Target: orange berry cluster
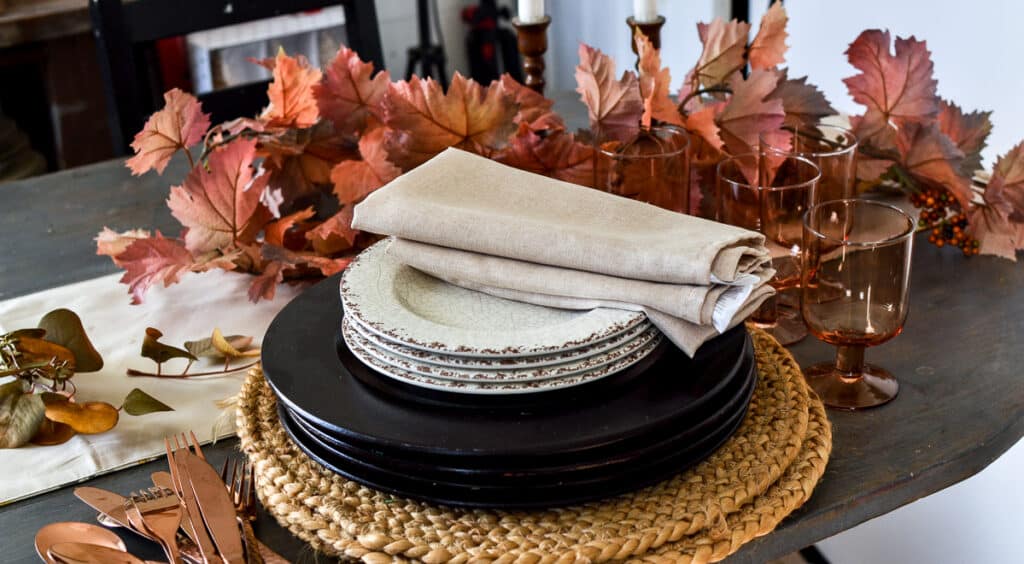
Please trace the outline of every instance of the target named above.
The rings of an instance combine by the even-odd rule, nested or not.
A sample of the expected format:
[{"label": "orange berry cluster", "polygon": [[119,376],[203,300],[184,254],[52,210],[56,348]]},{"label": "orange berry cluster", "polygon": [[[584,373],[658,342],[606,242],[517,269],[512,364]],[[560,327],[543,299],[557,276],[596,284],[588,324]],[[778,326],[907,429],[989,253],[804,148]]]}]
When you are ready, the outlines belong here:
[{"label": "orange berry cluster", "polygon": [[959,248],[967,256],[980,254],[980,245],[978,240],[972,238],[966,233],[967,223],[966,215],[959,211],[955,198],[944,189],[929,188],[924,191],[910,195],[910,200],[913,205],[921,209],[918,224],[920,228],[932,228],[928,240],[939,248],[948,245]]}]

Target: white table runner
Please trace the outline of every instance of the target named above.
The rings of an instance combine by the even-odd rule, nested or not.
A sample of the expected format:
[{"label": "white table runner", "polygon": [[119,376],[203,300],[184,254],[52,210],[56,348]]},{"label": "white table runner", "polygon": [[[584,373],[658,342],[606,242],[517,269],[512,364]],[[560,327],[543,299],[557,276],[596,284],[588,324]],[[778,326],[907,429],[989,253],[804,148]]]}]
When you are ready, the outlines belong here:
[{"label": "white table runner", "polygon": [[[297,287],[279,286],[275,300],[249,303],[246,292],[251,276],[217,271],[187,277],[183,283],[167,288],[153,287],[140,307],[130,305],[126,286],[118,283],[119,273],[0,302],[0,331],[31,327],[49,310],[65,307],[80,315],[89,337],[106,362],[102,371],[75,375],[78,401],[105,401],[117,406],[131,389],[138,387],[176,410],[135,417],[122,413],[116,428],[98,435],[77,435],[65,444],[45,447],[28,445],[15,449],[0,449],[0,505],[164,455],[163,437],[191,430],[204,442],[234,434],[234,417],[223,414],[217,403],[238,393],[245,371],[230,375],[180,380],[125,376],[127,367],[153,372],[155,364],[139,355],[145,327],[153,326],[164,332],[163,342],[180,347],[185,340],[208,337],[215,326],[227,334],[254,335],[259,343],[275,314],[300,291]],[[184,365],[179,358],[166,364],[164,372],[179,372]],[[205,362],[193,366],[193,373],[209,368]]]}]

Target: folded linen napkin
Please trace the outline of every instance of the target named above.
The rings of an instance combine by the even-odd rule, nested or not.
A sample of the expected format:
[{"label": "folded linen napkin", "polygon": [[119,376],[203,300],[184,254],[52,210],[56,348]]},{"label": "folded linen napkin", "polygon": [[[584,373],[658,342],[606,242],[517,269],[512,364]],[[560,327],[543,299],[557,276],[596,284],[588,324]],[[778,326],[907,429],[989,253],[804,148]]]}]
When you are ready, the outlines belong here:
[{"label": "folded linen napkin", "polygon": [[353,226],[358,229],[441,246],[531,262],[639,280],[681,284],[706,285],[713,283],[756,284],[758,279],[749,275],[768,261],[762,234],[664,210],[654,206],[513,168],[451,147],[368,197],[355,208]]}]

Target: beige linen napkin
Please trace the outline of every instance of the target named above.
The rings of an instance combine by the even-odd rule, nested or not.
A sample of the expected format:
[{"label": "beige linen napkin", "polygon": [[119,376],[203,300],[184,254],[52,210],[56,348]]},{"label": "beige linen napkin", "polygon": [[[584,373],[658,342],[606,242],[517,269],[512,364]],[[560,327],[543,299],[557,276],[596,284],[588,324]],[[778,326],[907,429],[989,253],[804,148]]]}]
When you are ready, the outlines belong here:
[{"label": "beige linen napkin", "polygon": [[373,193],[354,209],[353,228],[461,250],[637,280],[694,285],[721,283],[757,284],[759,277],[751,275],[768,259],[762,234],[677,213],[646,204],[513,168],[473,154],[451,148]]}]

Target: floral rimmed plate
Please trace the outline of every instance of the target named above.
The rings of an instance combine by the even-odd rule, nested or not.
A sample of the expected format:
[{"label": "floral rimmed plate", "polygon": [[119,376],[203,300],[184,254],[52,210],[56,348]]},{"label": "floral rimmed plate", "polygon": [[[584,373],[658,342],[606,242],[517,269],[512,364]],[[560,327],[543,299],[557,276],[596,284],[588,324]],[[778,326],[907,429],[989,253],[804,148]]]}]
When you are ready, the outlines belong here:
[{"label": "floral rimmed plate", "polygon": [[375,371],[383,375],[411,385],[447,392],[471,394],[519,394],[545,392],[579,385],[597,380],[617,373],[638,362],[655,350],[663,338],[660,332],[650,341],[635,351],[599,368],[576,375],[523,382],[478,383],[434,378],[417,374],[394,367],[376,358],[351,337],[354,331],[345,317],[342,321],[342,331],[346,344],[355,357]]},{"label": "floral rimmed plate", "polygon": [[568,362],[545,366],[522,368],[511,366],[490,370],[474,368],[458,368],[434,364],[418,360],[413,360],[389,352],[360,330],[358,324],[346,318],[343,334],[346,341],[352,341],[378,360],[392,367],[423,376],[448,380],[484,383],[515,382],[519,383],[538,380],[570,376],[594,370],[616,361],[640,349],[660,335],[659,331],[652,327],[617,347],[604,352]]},{"label": "floral rimmed plate", "polygon": [[558,309],[511,301],[455,286],[409,267],[386,255],[387,240],[365,249],[346,269],[340,285],[340,294],[345,311],[377,336],[412,348],[455,356],[506,358],[551,354],[588,347],[629,330],[646,321],[644,313],[618,309],[600,308],[584,311]]},{"label": "floral rimmed plate", "polygon": [[546,355],[541,355],[506,358],[473,357],[442,354],[409,347],[383,338],[364,326],[356,318],[348,317],[350,323],[359,334],[377,348],[410,362],[467,370],[481,370],[488,371],[544,367],[574,362],[615,349],[651,330],[654,326],[647,322],[642,323],[618,335],[588,346]]}]

